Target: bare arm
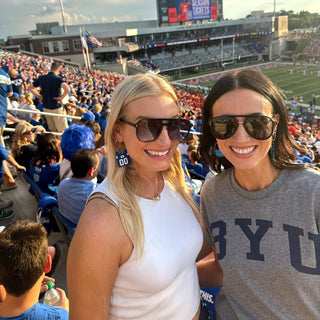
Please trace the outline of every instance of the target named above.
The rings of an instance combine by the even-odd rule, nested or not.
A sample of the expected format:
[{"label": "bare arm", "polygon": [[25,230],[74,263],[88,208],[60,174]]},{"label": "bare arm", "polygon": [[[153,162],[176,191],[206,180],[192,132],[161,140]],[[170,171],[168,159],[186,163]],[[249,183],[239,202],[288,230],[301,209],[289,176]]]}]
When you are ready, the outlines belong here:
[{"label": "bare arm", "polygon": [[59,102],[61,102],[66,96],[70,91],[70,87],[67,85],[69,84],[63,83],[62,82],[61,87],[63,90],[63,94],[59,97],[53,98]]},{"label": "bare arm", "polygon": [[27,121],[18,119],[8,112],[7,113],[7,120],[11,121],[15,123],[28,123]]},{"label": "bare arm", "polygon": [[90,201],[82,214],[78,225],[70,246],[67,262],[67,274],[70,305],[69,320],[102,319],[108,319],[109,315],[110,299],[119,266],[128,259],[132,251],[132,245],[127,235],[124,231],[116,208],[101,199],[95,199]]},{"label": "bare arm", "polygon": [[16,162],[16,161],[10,154],[9,157],[5,160],[7,161],[14,166],[19,170],[27,171],[25,170],[27,169],[23,166],[22,166]]},{"label": "bare arm", "polygon": [[216,250],[214,246],[211,246],[205,242],[204,243],[203,247],[199,254],[198,258],[204,259],[197,263],[198,274],[200,286],[205,287],[218,287],[222,286],[223,282],[223,271],[221,267],[218,259]]},{"label": "bare arm", "polygon": [[28,85],[27,90],[32,92],[37,98],[41,100],[42,99],[42,95],[41,95],[36,87],[31,84],[29,84],[29,87]]}]

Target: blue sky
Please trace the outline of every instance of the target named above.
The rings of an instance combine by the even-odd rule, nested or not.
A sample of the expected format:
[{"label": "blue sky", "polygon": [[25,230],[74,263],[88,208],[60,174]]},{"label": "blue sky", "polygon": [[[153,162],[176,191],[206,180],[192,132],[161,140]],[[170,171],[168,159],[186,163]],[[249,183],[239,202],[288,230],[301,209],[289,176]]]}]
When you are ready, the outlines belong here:
[{"label": "blue sky", "polygon": [[[156,19],[156,0],[92,0],[88,1],[82,0],[62,0],[65,13],[66,24],[78,24],[120,21],[141,20]],[[6,38],[9,35],[21,35],[28,34],[29,29],[34,31],[36,23],[58,21],[62,26],[62,21],[60,7],[60,0],[11,0],[9,1],[1,0],[0,9],[0,39]],[[252,11],[257,10],[263,10],[267,12],[273,11],[274,1],[272,0],[265,1],[249,0],[244,1],[234,0],[224,0],[223,6],[224,14],[224,18],[233,19],[244,17]],[[320,13],[320,0],[311,0],[307,1],[297,0],[285,0],[287,1],[276,0],[276,11],[282,9],[297,12],[304,10]]]}]

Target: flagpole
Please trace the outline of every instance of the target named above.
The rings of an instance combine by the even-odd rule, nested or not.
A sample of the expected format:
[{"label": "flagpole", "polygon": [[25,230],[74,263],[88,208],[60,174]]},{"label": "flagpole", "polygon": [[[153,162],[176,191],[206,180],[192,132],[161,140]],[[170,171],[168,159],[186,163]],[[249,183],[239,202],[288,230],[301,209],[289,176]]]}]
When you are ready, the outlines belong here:
[{"label": "flagpole", "polygon": [[[84,50],[86,49],[84,45],[84,41],[82,40],[84,40],[82,36],[82,31],[80,26],[79,30],[80,34],[80,38],[82,50],[83,55],[86,69],[88,69],[87,59],[86,58],[86,54]],[[86,51],[88,51],[87,49]]]},{"label": "flagpole", "polygon": [[67,30],[65,22],[64,11],[63,7],[62,0],[60,0],[61,13],[63,22],[63,29],[65,34],[67,34]]},{"label": "flagpole", "polygon": [[87,54],[86,52],[87,56],[87,57],[89,69],[91,69],[91,66],[89,54],[89,48],[87,45],[88,50],[87,48]]}]

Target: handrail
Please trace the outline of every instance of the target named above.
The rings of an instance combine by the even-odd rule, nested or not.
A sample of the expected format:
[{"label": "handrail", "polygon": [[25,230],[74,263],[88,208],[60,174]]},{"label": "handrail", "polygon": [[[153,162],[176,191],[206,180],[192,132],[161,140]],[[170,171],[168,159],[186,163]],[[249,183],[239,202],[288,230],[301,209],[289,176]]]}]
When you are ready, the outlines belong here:
[{"label": "handrail", "polygon": [[24,109],[14,108],[10,108],[6,110],[9,112],[12,111],[16,111],[20,113],[20,112],[27,113],[37,114],[53,116],[69,118],[74,119],[81,119],[81,117],[77,116],[73,116],[61,114],[57,114],[46,112],[37,111]]}]

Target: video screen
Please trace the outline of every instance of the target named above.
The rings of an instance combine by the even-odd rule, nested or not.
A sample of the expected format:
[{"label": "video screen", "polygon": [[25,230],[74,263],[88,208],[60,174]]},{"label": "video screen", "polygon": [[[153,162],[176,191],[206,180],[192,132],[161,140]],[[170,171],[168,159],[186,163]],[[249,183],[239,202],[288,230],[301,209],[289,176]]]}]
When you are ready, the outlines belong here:
[{"label": "video screen", "polygon": [[158,0],[159,13],[161,22],[167,22],[172,23],[182,21],[209,20],[218,18],[218,9],[217,0]]}]

